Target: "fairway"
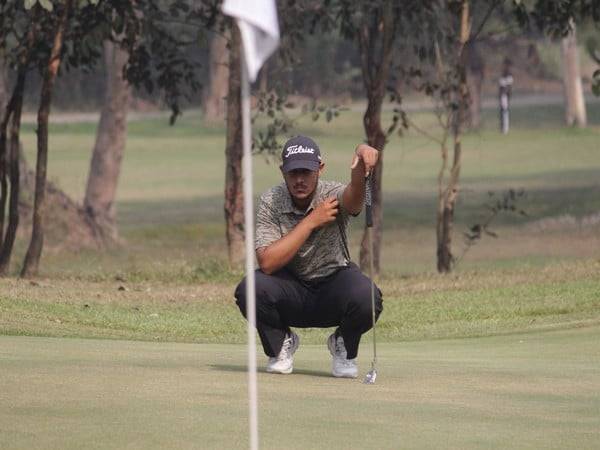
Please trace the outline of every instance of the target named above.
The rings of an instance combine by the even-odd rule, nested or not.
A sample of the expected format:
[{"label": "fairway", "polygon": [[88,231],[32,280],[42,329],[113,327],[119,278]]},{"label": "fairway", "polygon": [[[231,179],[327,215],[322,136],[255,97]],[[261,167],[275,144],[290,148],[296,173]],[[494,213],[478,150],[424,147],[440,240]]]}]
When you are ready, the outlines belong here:
[{"label": "fairway", "polygon": [[[303,345],[296,355],[295,373],[289,376],[259,374],[260,439],[262,448],[312,449],[485,448],[595,448],[600,438],[600,327],[594,327],[494,337],[381,344],[378,383],[373,386],[362,385],[359,380],[340,380],[329,377],[329,355],[324,345]],[[245,346],[239,345],[183,344],[1,336],[0,347],[0,449],[182,448],[217,449],[247,448],[247,424]],[[369,369],[370,348],[365,344],[359,357],[361,376]]]}]

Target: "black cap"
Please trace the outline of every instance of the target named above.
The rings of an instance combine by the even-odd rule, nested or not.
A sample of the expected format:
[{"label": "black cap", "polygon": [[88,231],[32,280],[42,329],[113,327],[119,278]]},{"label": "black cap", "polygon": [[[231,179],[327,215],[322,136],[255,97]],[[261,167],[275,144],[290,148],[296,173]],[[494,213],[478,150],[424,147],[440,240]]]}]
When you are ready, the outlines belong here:
[{"label": "black cap", "polygon": [[297,169],[306,169],[314,171],[319,170],[321,161],[321,156],[319,146],[311,139],[304,136],[297,136],[288,140],[283,147],[282,156],[282,171],[287,172]]}]

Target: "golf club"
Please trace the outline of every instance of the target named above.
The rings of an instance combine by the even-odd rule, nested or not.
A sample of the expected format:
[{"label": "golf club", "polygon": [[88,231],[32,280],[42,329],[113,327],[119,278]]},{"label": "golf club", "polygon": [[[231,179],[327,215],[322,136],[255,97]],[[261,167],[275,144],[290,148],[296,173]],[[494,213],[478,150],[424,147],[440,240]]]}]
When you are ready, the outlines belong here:
[{"label": "golf club", "polygon": [[377,357],[376,348],[376,331],[375,327],[376,323],[375,302],[375,287],[373,279],[373,244],[372,229],[373,225],[372,208],[372,194],[371,185],[372,177],[370,174],[366,177],[365,184],[365,197],[366,219],[366,223],[368,235],[369,247],[369,274],[371,281],[371,295],[372,317],[373,343],[373,360],[371,365],[371,369],[366,375],[363,381],[364,384],[374,384],[377,377],[376,364]]}]

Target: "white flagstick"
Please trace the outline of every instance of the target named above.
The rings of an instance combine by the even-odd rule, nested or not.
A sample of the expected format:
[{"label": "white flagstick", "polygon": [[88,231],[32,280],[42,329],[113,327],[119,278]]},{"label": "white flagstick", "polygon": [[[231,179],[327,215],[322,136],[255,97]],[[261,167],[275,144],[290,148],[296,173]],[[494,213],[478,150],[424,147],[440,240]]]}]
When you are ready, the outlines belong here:
[{"label": "white flagstick", "polygon": [[241,74],[241,96],[242,118],[244,197],[246,253],[246,308],[248,344],[248,379],[250,446],[251,450],[258,450],[257,376],[256,372],[255,305],[254,247],[254,211],[253,204],[250,113],[249,80],[255,81],[256,76],[263,63],[276,49],[279,43],[279,28],[275,0],[224,0],[222,7],[223,13],[234,18],[237,23],[242,41]]},{"label": "white flagstick", "polygon": [[250,106],[248,73],[243,51],[241,54],[241,96],[242,118],[243,154],[244,202],[245,226],[246,260],[246,306],[248,350],[248,382],[250,450],[258,450],[258,420],[257,397],[257,375],[255,325],[256,323],[255,302],[254,243],[254,231],[253,182],[251,144]]}]

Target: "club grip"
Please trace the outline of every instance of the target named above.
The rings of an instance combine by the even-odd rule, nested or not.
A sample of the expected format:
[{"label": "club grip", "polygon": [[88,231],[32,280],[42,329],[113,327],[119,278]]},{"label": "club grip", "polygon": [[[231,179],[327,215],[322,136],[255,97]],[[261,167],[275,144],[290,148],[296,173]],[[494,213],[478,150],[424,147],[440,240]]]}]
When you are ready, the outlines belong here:
[{"label": "club grip", "polygon": [[370,175],[366,177],[365,184],[365,198],[366,220],[366,227],[373,227],[372,204],[372,185],[371,187],[372,176]]}]

